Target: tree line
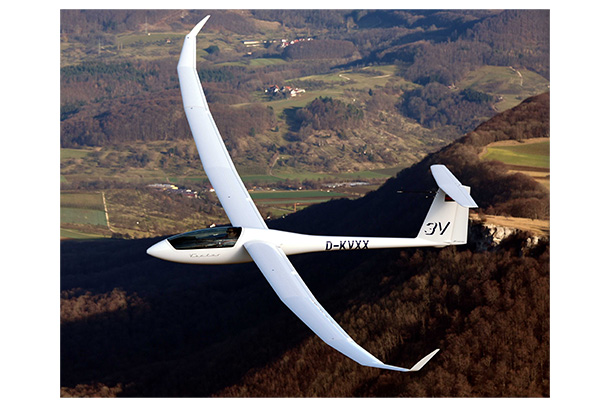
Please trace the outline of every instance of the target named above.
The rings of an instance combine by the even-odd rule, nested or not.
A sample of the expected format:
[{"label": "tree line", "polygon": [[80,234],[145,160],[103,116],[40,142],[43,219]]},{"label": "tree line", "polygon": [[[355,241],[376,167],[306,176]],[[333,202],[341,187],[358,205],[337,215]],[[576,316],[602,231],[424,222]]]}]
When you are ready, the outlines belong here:
[{"label": "tree line", "polygon": [[301,41],[293,45],[286,47],[282,53],[282,57],[288,59],[304,60],[319,59],[331,59],[350,58],[358,51],[352,42],[344,40],[313,40],[311,41]]},{"label": "tree line", "polygon": [[392,55],[403,62],[402,74],[405,79],[418,83],[425,83],[436,81],[445,85],[450,85],[460,80],[466,73],[484,65],[503,66],[523,66],[547,78],[549,77],[549,10],[510,10],[482,20],[454,38],[450,36],[441,41],[408,42],[393,51]]},{"label": "tree line", "polygon": [[491,117],[495,113],[492,104],[495,100],[489,95],[469,89],[456,92],[435,81],[429,83],[422,87],[407,91],[402,95],[401,111],[408,117],[413,119],[422,125],[429,128],[435,128],[443,126],[454,126],[462,133],[472,130],[480,123],[480,117]]},{"label": "tree line", "polygon": [[[85,114],[66,119],[61,124],[61,147],[98,146],[111,145],[134,141],[175,140],[190,138],[190,133],[180,98],[173,92],[165,92],[165,97],[129,99],[126,103],[111,103],[104,105],[105,109],[90,118]],[[210,105],[213,115],[221,133],[232,147],[238,147],[246,136],[253,136],[276,126],[276,119],[272,108],[267,108],[259,104],[253,104],[239,109],[222,103],[215,103]],[[239,147],[236,152],[244,152]]]},{"label": "tree line", "polygon": [[329,130],[340,131],[357,125],[364,118],[364,111],[350,103],[346,104],[340,100],[329,97],[318,97],[304,107],[296,110],[292,117],[292,126],[295,131],[307,132],[311,133],[312,130]]}]

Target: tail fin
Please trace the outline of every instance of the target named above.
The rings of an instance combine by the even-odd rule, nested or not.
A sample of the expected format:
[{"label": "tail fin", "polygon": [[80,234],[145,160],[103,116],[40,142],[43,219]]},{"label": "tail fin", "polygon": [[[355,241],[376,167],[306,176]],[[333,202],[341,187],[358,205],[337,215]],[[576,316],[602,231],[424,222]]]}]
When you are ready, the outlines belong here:
[{"label": "tail fin", "polygon": [[467,242],[468,218],[469,208],[476,208],[477,205],[470,195],[470,187],[463,186],[444,165],[432,165],[431,169],[433,176],[439,187],[438,191],[417,237],[438,243],[439,246],[464,244]]}]

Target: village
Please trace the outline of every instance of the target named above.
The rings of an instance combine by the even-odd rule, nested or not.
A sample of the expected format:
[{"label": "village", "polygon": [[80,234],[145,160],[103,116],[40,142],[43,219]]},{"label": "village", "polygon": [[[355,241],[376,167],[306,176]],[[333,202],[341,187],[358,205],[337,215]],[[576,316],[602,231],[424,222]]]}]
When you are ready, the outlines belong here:
[{"label": "village", "polygon": [[283,39],[277,40],[276,39],[270,40],[245,40],[241,43],[248,48],[252,48],[264,46],[265,47],[273,46],[273,44],[278,44],[278,48],[285,48],[300,42],[311,41],[314,39],[309,37],[307,38],[299,38],[292,40]]}]

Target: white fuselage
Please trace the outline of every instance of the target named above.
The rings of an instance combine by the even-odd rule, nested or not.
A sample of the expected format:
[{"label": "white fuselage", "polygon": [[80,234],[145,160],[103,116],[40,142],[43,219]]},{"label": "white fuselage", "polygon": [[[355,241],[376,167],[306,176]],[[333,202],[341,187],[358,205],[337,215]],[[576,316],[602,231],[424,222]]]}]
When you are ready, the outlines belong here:
[{"label": "white fuselage", "polygon": [[229,264],[249,262],[253,261],[243,245],[246,241],[263,241],[275,244],[287,255],[315,252],[351,250],[359,250],[412,247],[442,247],[446,245],[420,238],[355,237],[339,236],[328,236],[308,235],[269,229],[242,228],[241,234],[233,247],[227,247],[192,249],[177,249],[166,239],[154,245],[148,249],[147,253],[153,256],[164,260],[182,263],[199,264]]}]

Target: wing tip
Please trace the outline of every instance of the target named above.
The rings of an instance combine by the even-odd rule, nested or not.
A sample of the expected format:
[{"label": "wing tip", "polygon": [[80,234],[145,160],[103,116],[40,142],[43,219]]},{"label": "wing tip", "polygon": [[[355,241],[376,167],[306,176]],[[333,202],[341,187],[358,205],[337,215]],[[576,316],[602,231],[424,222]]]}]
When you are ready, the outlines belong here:
[{"label": "wing tip", "polygon": [[382,363],[378,363],[368,365],[368,366],[378,368],[397,371],[404,372],[416,372],[422,369],[441,349],[436,349],[430,353],[423,358],[419,361],[410,369],[405,368],[386,364]]},{"label": "wing tip", "polygon": [[210,17],[210,15],[207,15],[201,20],[195,26],[188,35],[189,36],[197,35],[199,33]]},{"label": "wing tip", "polygon": [[411,372],[422,370],[420,369],[429,362],[440,350],[441,349],[435,349],[435,350],[423,358],[412,367],[409,371],[413,371]]}]

